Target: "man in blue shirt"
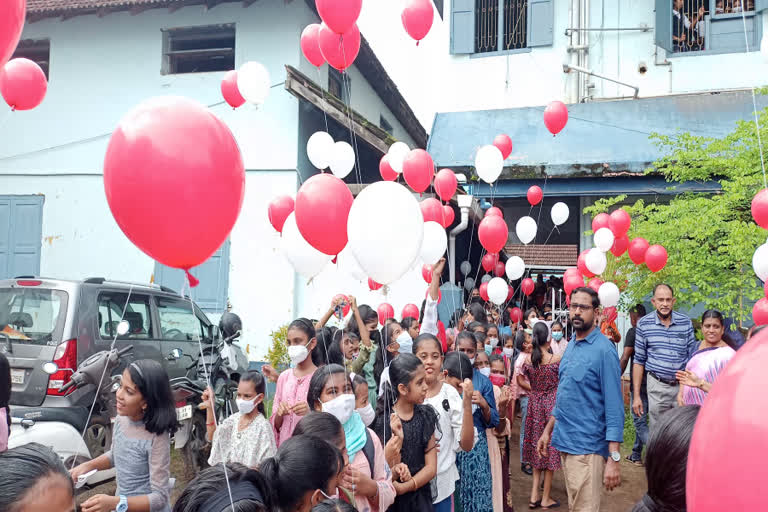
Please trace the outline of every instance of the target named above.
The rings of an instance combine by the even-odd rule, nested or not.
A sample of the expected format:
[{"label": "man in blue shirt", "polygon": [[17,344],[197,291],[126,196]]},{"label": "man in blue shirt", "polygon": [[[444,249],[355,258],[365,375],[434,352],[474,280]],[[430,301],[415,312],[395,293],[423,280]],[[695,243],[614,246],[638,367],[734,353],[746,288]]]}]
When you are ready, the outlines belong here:
[{"label": "man in blue shirt", "polygon": [[569,509],[573,512],[599,512],[603,485],[610,491],[621,484],[619,447],[623,439],[624,413],[619,361],[615,347],[594,324],[599,304],[598,294],[590,288],[580,287],[571,292],[569,314],[575,332],[563,355],[559,370],[559,382],[555,409],[537,445],[538,452],[545,456],[550,444],[560,452],[569,500]]},{"label": "man in blue shirt", "polygon": [[654,287],[652,303],[657,310],[643,317],[637,322],[633,368],[633,412],[640,417],[643,413],[643,405],[640,399],[640,386],[647,372],[647,384],[648,410],[650,429],[654,429],[663,413],[677,405],[678,383],[676,379],[676,371],[684,369],[688,361],[698,348],[700,342],[696,340],[691,320],[686,316],[672,310],[676,300],[672,287],[666,284],[659,284]]}]

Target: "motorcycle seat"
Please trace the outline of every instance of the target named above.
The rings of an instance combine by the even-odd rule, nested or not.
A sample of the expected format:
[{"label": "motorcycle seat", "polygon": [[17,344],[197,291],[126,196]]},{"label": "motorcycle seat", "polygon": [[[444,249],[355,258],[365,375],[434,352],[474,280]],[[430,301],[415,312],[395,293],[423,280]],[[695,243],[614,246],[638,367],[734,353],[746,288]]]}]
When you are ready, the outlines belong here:
[{"label": "motorcycle seat", "polygon": [[79,432],[82,432],[85,427],[89,410],[85,407],[17,407],[11,406],[11,418],[28,419],[38,422],[61,422],[69,424]]}]

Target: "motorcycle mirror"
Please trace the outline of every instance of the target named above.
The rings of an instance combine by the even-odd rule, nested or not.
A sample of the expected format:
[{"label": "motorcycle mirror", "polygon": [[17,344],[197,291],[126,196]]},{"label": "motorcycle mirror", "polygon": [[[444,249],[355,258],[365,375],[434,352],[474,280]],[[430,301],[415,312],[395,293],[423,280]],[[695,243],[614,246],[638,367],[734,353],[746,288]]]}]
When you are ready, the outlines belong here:
[{"label": "motorcycle mirror", "polygon": [[212,340],[217,340],[220,336],[220,330],[218,326],[216,325],[210,325],[209,328],[209,338]]},{"label": "motorcycle mirror", "polygon": [[169,360],[176,360],[180,359],[183,355],[183,351],[178,348],[174,348],[171,352],[168,357]]},{"label": "motorcycle mirror", "polygon": [[59,369],[57,364],[53,362],[47,362],[42,365],[43,372],[44,371],[47,375],[52,375],[58,371]]},{"label": "motorcycle mirror", "polygon": [[130,326],[129,322],[125,320],[123,320],[118,323],[117,327],[117,331],[118,335],[122,336],[128,333]]}]

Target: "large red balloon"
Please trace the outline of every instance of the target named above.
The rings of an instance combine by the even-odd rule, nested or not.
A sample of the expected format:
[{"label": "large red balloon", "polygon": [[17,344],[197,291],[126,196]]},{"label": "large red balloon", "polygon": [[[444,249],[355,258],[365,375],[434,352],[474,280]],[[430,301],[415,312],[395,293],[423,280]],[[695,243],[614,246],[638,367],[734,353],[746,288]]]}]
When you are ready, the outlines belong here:
[{"label": "large red balloon", "polygon": [[353,24],[350,29],[341,35],[332,31],[327,25],[322,25],[318,33],[319,46],[323,57],[331,66],[340,71],[343,71],[353,64],[360,50],[361,38],[360,32],[357,26]]},{"label": "large red balloon", "polygon": [[388,181],[394,181],[398,178],[398,173],[393,169],[389,163],[388,158],[388,154],[386,154],[380,159],[379,169],[383,180]]},{"label": "large red balloon", "polygon": [[234,137],[225,124],[202,105],[189,99],[169,96],[148,99],[129,112],[120,122],[109,141],[104,164],[104,182],[107,201],[118,225],[133,243],[152,258],[167,266],[188,270],[203,263],[224,243],[236,221],[243,201],[245,186],[245,173],[242,158]]},{"label": "large red balloon", "polygon": [[406,31],[417,43],[425,37],[429,32],[433,23],[434,15],[434,9],[431,0],[408,0],[407,4],[403,10],[401,16],[402,23]]},{"label": "large red balloon", "polygon": [[615,237],[620,237],[627,234],[631,225],[631,217],[624,209],[617,209],[609,215],[609,226],[608,226],[613,233]]},{"label": "large red balloon", "polygon": [[387,320],[394,317],[394,309],[390,304],[386,303],[381,303],[377,309],[379,320],[380,325],[384,325]]},{"label": "large red balloon", "polygon": [[14,110],[22,111],[34,109],[42,102],[45,97],[48,85],[45,74],[39,65],[31,60],[23,58],[15,58],[6,63],[0,74],[0,92],[8,105]]},{"label": "large red balloon", "polygon": [[225,75],[221,83],[221,91],[224,99],[232,108],[237,108],[243,105],[246,101],[242,96],[237,85],[237,70],[230,70]]},{"label": "large red balloon", "polygon": [[271,201],[268,207],[268,214],[270,222],[276,231],[281,233],[285,222],[287,218],[294,210],[294,200],[289,196],[279,196]]},{"label": "large red balloon", "polygon": [[509,310],[510,314],[510,318],[513,322],[518,323],[522,320],[523,316],[523,311],[518,307],[514,307]]},{"label": "large red balloon", "polygon": [[24,26],[26,10],[26,0],[2,0],[0,3],[0,68],[2,68],[14,52],[16,48]]},{"label": "large red balloon", "polygon": [[434,189],[438,196],[444,201],[450,201],[456,191],[458,183],[454,172],[450,169],[442,169],[436,174],[434,181]]},{"label": "large red balloon", "polygon": [[495,269],[496,264],[499,263],[499,253],[492,253],[488,252],[482,257],[481,262],[483,268],[486,272],[490,272]]},{"label": "large red balloon", "polygon": [[429,153],[422,149],[414,149],[409,152],[403,163],[403,176],[406,182],[415,192],[422,193],[428,188],[431,182],[434,171],[434,163]]},{"label": "large red balloon", "polygon": [[644,238],[638,237],[639,238],[632,239],[629,245],[628,250],[628,254],[633,263],[637,265],[642,264],[645,260],[647,251],[650,245]]},{"label": "large red balloon", "polygon": [[438,199],[432,198],[427,198],[419,204],[425,222],[433,221],[443,224],[444,211],[443,206]]},{"label": "large red balloon", "polygon": [[625,235],[615,238],[614,243],[610,250],[612,254],[618,258],[626,251],[629,245],[629,238]]},{"label": "large red balloon", "polygon": [[534,206],[541,202],[543,197],[543,193],[542,189],[538,186],[534,185],[529,188],[527,192],[527,198],[530,204]]},{"label": "large red balloon", "polygon": [[426,283],[431,283],[433,278],[432,273],[432,265],[428,264],[424,264],[422,267],[422,276]]},{"label": "large red balloon", "polygon": [[478,237],[482,245],[488,252],[497,253],[503,249],[508,239],[508,228],[506,223],[503,218],[496,216],[488,216],[486,215],[480,223],[478,229]]},{"label": "large red balloon", "polygon": [[362,0],[315,0],[316,7],[319,15],[326,25],[334,32],[338,34],[345,34],[356,22],[359,17],[362,7]]},{"label": "large red balloon", "polygon": [[586,263],[586,256],[590,249],[581,252],[577,261],[577,268],[582,274],[588,278],[594,277],[596,275],[587,268]]},{"label": "large red balloon", "polygon": [[338,255],[347,244],[347,222],[350,209],[354,199],[347,185],[340,179],[329,173],[322,173],[311,177],[301,186],[296,196],[295,217],[297,226],[304,239],[313,247],[327,255]]},{"label": "large red balloon", "polygon": [[378,283],[371,278],[369,278],[368,281],[369,288],[371,291],[375,291],[380,289],[384,286],[383,285]]},{"label": "large red balloon", "polygon": [[695,512],[752,511],[765,510],[768,502],[768,486],[766,486],[765,455],[768,451],[768,410],[765,406],[765,391],[768,387],[768,330],[764,330],[741,347],[717,377],[698,414],[688,452],[686,476],[686,498],[687,510]]},{"label": "large red balloon", "polygon": [[544,112],[544,122],[547,128],[553,135],[557,135],[566,125],[568,120],[568,110],[565,104],[560,101],[553,101],[549,103]]},{"label": "large red balloon", "polygon": [[600,213],[593,219],[592,224],[592,230],[595,234],[599,229],[604,228],[609,228],[610,220],[610,216],[606,213]]},{"label": "large red balloon", "polygon": [[409,318],[419,319],[419,307],[414,304],[407,304],[402,311],[401,318],[406,318],[411,317]]},{"label": "large red balloon", "polygon": [[506,159],[511,153],[513,149],[513,144],[511,139],[508,135],[504,134],[500,134],[494,138],[493,145],[497,147],[501,152],[504,159]]},{"label": "large red balloon", "polygon": [[596,292],[599,292],[600,286],[605,283],[604,282],[603,280],[597,277],[593,278],[589,282],[587,286]]},{"label": "large red balloon", "polygon": [[757,325],[768,325],[768,298],[762,298],[754,304],[752,314],[754,323]]},{"label": "large red balloon", "polygon": [[660,245],[651,245],[645,253],[645,263],[652,272],[657,272],[663,269],[667,262],[668,256],[666,249]]},{"label": "large red balloon", "polygon": [[495,266],[493,270],[496,277],[502,277],[505,275],[506,269],[505,264],[499,261]]},{"label": "large red balloon", "polygon": [[501,210],[497,207],[490,207],[486,212],[484,216],[485,217],[493,216],[497,216],[503,218],[503,214]]},{"label": "large red balloon", "polygon": [[764,229],[768,229],[768,187],[759,191],[754,197],[751,204],[751,209],[752,215],[756,223]]},{"label": "large red balloon", "polygon": [[487,291],[488,285],[487,281],[486,283],[481,283],[479,290],[480,297],[485,301],[488,302],[490,299]]},{"label": "large red balloon", "polygon": [[446,229],[452,225],[455,220],[455,213],[451,205],[443,205],[443,209],[444,213],[442,226]]},{"label": "large red balloon", "polygon": [[569,294],[575,289],[584,286],[584,279],[582,275],[577,271],[576,273],[564,277],[564,282],[563,282],[565,294]]},{"label": "large red balloon", "polygon": [[320,49],[319,42],[319,32],[321,28],[320,24],[315,23],[306,26],[301,35],[300,44],[302,52],[305,57],[313,66],[318,67],[322,66],[325,62],[325,60]]},{"label": "large red balloon", "polygon": [[535,288],[535,284],[532,278],[525,278],[521,283],[521,289],[526,296],[528,296],[532,294]]}]

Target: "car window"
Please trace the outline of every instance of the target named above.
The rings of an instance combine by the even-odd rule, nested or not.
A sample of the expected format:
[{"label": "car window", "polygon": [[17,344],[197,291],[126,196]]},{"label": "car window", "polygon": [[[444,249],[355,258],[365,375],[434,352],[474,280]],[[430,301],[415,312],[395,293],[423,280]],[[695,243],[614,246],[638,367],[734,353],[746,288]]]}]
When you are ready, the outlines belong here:
[{"label": "car window", "polygon": [[122,318],[128,322],[130,330],[124,335],[117,336],[120,339],[146,339],[152,337],[152,322],[149,305],[149,300],[147,296],[123,293],[107,292],[99,295],[98,302],[98,326],[99,334],[102,339],[113,339],[117,332],[117,326]]},{"label": "car window", "polygon": [[66,314],[66,309],[68,296],[66,292],[59,290],[25,287],[0,289],[0,333],[10,338],[15,343],[44,344],[57,344],[61,342],[60,338]]},{"label": "car window", "polygon": [[180,340],[195,341],[204,339],[207,335],[204,330],[204,326],[200,319],[193,313],[190,302],[186,301],[162,298],[159,298],[157,303],[161,334],[161,339],[172,340]]}]

